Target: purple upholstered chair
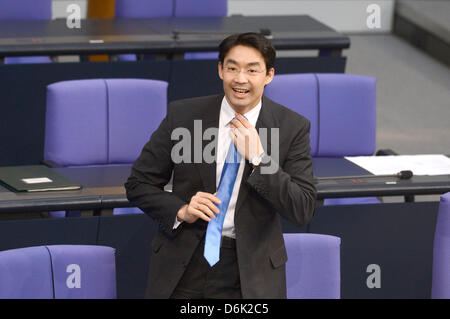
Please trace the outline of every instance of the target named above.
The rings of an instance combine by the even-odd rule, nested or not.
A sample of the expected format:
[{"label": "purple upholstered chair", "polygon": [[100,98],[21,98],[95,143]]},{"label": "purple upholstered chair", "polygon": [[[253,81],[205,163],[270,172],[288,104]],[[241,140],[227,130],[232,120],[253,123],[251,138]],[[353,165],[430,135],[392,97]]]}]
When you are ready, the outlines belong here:
[{"label": "purple upholstered chair", "polygon": [[[163,81],[140,79],[89,79],[87,80],[64,81],[52,84],[47,87],[47,101],[44,155],[44,160],[63,167],[103,166],[108,165],[130,165],[136,160],[145,144],[164,118],[167,106],[167,93],[168,83]],[[141,212],[138,208],[115,208],[113,214]]]},{"label": "purple upholstered chair", "polygon": [[305,233],[292,233],[290,234],[284,234],[285,243],[288,259],[286,266],[287,299],[340,299],[340,238],[335,236]]},{"label": "purple upholstered chair", "polygon": [[116,299],[116,279],[115,256],[115,249],[106,246],[72,245],[56,245],[47,247],[50,253],[53,273],[54,291],[54,295],[55,299]]},{"label": "purple upholstered chair", "polygon": [[48,251],[44,245],[39,247],[35,247],[21,248],[3,251],[0,251],[0,299],[53,299],[52,275],[51,264]]},{"label": "purple upholstered chair", "polygon": [[52,19],[52,0],[2,0],[0,3],[0,19]]},{"label": "purple upholstered chair", "polygon": [[[372,77],[348,74],[284,74],[275,76],[273,81],[265,88],[265,95],[275,101],[293,110],[309,119],[311,123],[310,137],[311,149],[310,153],[312,157],[335,157],[372,155],[375,150],[376,126],[376,79]],[[325,199],[324,205],[381,203],[376,197],[358,197],[355,198]]]},{"label": "purple upholstered chair", "polygon": [[50,57],[46,56],[22,56],[18,57],[5,57],[4,62],[4,64],[37,64],[48,63],[52,63],[52,61]]},{"label": "purple upholstered chair", "polygon": [[207,0],[174,0],[174,16],[177,17],[223,17],[227,15],[227,0],[217,0],[213,1]]},{"label": "purple upholstered chair", "polygon": [[434,299],[450,299],[450,192],[449,192],[442,195],[440,199],[439,209],[434,239],[433,254],[432,283],[432,290],[431,297]]},{"label": "purple upholstered chair", "polygon": [[[45,19],[50,20],[52,17],[52,0],[0,0],[0,20],[12,19],[15,20],[34,20]],[[32,56],[30,57],[5,57],[4,64],[42,63],[50,63],[52,62],[50,58],[46,56]]]},{"label": "purple upholstered chair", "polygon": [[115,0],[115,17],[120,18],[148,18],[169,17],[173,16],[173,0]]},{"label": "purple upholstered chair", "polygon": [[103,299],[116,298],[115,250],[111,247],[101,246],[71,245],[55,245],[53,246],[40,246],[14,249],[0,252],[0,299],[71,299],[76,298]]}]

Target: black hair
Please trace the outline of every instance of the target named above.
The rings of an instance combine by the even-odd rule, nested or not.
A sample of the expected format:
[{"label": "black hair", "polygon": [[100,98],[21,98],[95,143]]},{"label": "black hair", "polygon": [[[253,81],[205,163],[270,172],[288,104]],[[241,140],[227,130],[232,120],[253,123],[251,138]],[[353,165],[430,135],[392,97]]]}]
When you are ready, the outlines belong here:
[{"label": "black hair", "polygon": [[272,44],[265,36],[260,33],[250,32],[239,34],[234,34],[228,37],[221,42],[219,46],[219,60],[223,66],[225,57],[232,48],[238,45],[241,45],[254,48],[260,52],[264,59],[266,66],[266,72],[268,73],[270,69],[274,67],[276,53],[275,49]]}]

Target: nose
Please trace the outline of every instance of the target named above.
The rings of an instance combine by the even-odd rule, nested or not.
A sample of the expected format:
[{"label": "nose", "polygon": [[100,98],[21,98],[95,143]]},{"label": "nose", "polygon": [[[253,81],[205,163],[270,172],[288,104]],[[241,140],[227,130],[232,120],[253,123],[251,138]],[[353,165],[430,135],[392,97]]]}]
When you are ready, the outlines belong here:
[{"label": "nose", "polygon": [[248,82],[248,81],[247,77],[244,71],[243,70],[239,70],[241,71],[236,75],[234,80],[236,81],[234,82],[240,83],[244,83]]}]

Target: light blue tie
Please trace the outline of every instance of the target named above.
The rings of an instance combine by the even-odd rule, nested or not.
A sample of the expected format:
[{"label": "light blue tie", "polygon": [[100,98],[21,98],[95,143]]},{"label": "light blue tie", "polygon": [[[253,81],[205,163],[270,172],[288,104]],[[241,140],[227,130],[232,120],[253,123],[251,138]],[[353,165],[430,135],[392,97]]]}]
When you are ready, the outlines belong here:
[{"label": "light blue tie", "polygon": [[219,209],[219,213],[215,219],[211,219],[208,225],[206,235],[204,251],[204,256],[212,268],[220,259],[220,248],[223,224],[232,194],[235,181],[239,168],[241,157],[235,146],[233,141],[232,141],[229,148],[222,172],[220,181],[216,197],[221,200],[221,204],[217,205]]}]

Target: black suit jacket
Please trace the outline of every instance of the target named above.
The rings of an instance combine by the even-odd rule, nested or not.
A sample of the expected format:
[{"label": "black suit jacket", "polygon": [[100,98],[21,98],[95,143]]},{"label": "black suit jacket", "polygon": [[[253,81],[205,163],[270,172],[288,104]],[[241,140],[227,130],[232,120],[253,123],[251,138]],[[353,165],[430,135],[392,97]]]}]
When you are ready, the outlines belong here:
[{"label": "black suit jacket", "polygon": [[[285,264],[287,259],[280,221],[280,216],[297,225],[304,225],[311,220],[314,210],[316,190],[313,183],[312,164],[310,155],[309,134],[310,125],[307,119],[263,96],[261,111],[256,124],[256,128],[269,128],[268,141],[265,154],[273,155],[270,128],[279,128],[279,168],[274,174],[262,174],[262,166],[253,170],[247,160],[245,166],[235,211],[235,220],[236,246],[240,274],[242,294],[244,298],[286,298]],[[194,137],[194,120],[202,120],[202,132],[211,127],[218,128],[221,103],[223,95],[212,96],[175,101],[169,105],[167,115],[143,149],[141,154],[132,167],[131,175],[125,185],[129,201],[140,208],[159,223],[159,230],[152,243],[152,255],[150,264],[147,297],[154,298],[169,298],[187,266],[194,251],[205,234],[208,223],[200,219],[191,224],[183,223],[174,231],[173,228],[177,213],[181,206],[188,203],[193,195],[200,191],[212,193],[216,192],[216,163],[194,163],[194,144],[192,148],[192,163],[174,163],[171,158],[172,147],[180,141],[170,139],[172,131],[177,128],[187,128]],[[173,171],[173,186],[172,193],[162,190],[170,180]],[[203,148],[212,141],[204,140],[201,144]]]}]

